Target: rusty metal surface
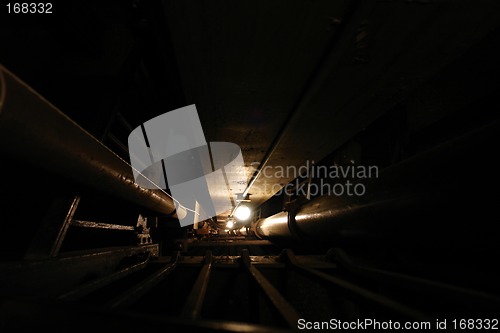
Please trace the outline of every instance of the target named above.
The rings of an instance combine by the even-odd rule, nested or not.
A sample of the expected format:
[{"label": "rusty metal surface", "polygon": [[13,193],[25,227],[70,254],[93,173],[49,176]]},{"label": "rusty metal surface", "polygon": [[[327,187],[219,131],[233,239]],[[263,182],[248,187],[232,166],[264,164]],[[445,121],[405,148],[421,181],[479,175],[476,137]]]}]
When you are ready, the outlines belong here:
[{"label": "rusty metal surface", "polygon": [[97,222],[90,221],[76,220],[72,220],[71,222],[71,226],[77,227],[102,229],[115,230],[134,231],[135,230],[134,226],[129,226],[113,224]]},{"label": "rusty metal surface", "polygon": [[173,200],[165,193],[158,190],[151,190],[142,188],[134,182],[131,167],[122,159],[110,150],[77,124],[1,65],[0,70],[3,80],[1,88],[4,91],[0,116],[0,149],[26,161],[87,186],[121,198],[162,214],[171,214],[175,208]]}]

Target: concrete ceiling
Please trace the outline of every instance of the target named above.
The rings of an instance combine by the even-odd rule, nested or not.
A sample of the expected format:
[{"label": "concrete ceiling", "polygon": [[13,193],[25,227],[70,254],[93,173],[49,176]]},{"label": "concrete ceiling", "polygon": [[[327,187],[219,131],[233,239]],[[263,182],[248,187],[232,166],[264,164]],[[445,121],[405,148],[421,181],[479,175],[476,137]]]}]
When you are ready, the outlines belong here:
[{"label": "concrete ceiling", "polygon": [[259,167],[300,166],[309,161],[319,161],[339,147],[443,69],[499,25],[500,3],[488,1],[327,1],[284,0],[280,1],[181,1],[165,0],[163,4],[178,65],[186,102],[197,106],[207,141],[225,141],[237,143],[242,149],[245,166],[240,172],[245,174],[249,183],[247,190],[255,207],[268,199],[281,187],[293,179],[294,174],[273,176],[271,172],[259,173]]}]

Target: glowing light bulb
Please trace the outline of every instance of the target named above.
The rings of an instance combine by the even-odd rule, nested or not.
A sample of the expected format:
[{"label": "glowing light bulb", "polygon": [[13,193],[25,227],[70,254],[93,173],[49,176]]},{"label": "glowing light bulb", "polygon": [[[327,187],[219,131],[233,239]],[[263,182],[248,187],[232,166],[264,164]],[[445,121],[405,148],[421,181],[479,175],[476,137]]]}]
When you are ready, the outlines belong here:
[{"label": "glowing light bulb", "polygon": [[248,206],[244,205],[240,205],[235,211],[234,214],[235,218],[239,220],[244,221],[248,219],[251,215],[252,211],[251,210]]}]

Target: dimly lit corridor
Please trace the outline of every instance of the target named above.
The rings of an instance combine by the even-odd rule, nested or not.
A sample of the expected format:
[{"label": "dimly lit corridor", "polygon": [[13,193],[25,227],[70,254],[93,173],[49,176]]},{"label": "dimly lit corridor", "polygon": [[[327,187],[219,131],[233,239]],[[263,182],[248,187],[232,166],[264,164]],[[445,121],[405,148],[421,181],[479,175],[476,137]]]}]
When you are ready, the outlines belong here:
[{"label": "dimly lit corridor", "polygon": [[277,332],[295,330],[353,331],[424,330],[473,331],[499,329],[500,289],[497,264],[500,260],[499,204],[500,82],[500,2],[492,0],[352,0],[190,1],[162,0],[88,1],[74,0],[53,4],[51,12],[23,12],[22,5],[3,6],[0,18],[0,119],[1,183],[0,332],[33,331],[48,328],[54,331],[114,331]]}]

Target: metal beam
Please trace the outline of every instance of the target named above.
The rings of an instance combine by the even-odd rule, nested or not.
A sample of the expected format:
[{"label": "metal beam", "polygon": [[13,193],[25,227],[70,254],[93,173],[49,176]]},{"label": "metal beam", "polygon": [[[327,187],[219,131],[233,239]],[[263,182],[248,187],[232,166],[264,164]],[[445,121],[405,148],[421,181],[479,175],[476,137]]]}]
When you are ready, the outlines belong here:
[{"label": "metal beam", "polygon": [[88,276],[103,276],[114,273],[124,259],[134,256],[142,256],[149,253],[153,256],[158,256],[159,249],[158,244],[109,248],[89,251],[67,252],[49,260],[44,260],[0,263],[0,294],[6,297],[25,296],[36,296],[42,298],[47,297],[58,298],[63,292],[68,292],[88,281]]},{"label": "metal beam", "polygon": [[377,281],[384,284],[389,284],[394,286],[398,286],[421,293],[425,293],[439,299],[447,299],[461,304],[468,307],[483,306],[487,304],[493,307],[500,308],[500,298],[479,291],[471,290],[443,283],[407,275],[364,266],[356,263],[341,249],[337,248],[328,251],[328,256],[335,260],[342,268],[351,273]]},{"label": "metal beam", "polygon": [[203,304],[210,276],[213,261],[212,252],[209,250],[205,253],[204,264],[194,285],[184,305],[181,315],[182,317],[192,319],[197,319],[200,317]]},{"label": "metal beam", "polygon": [[120,279],[129,275],[146,267],[150,258],[149,253],[145,260],[124,268],[118,271],[100,278],[91,281],[77,288],[58,297],[59,300],[68,301],[73,301],[81,298],[87,295]]},{"label": "metal beam", "polygon": [[296,329],[298,321],[300,318],[299,314],[296,311],[292,306],[280,293],[265,277],[257,268],[255,268],[251,262],[248,250],[243,248],[241,258],[243,264],[258,285],[277,310],[281,315],[287,324],[291,329]]},{"label": "metal beam", "polygon": [[178,251],[173,258],[171,263],[166,265],[157,272],[142,281],[132,288],[121,294],[107,303],[106,307],[113,309],[120,308],[125,308],[133,304],[143,296],[150,290],[157,285],[162,281],[176,268],[180,254]]},{"label": "metal beam", "polygon": [[55,326],[60,331],[75,331],[75,326],[80,331],[95,331],[97,327],[102,331],[131,332],[160,332],[164,331],[175,332],[199,332],[214,333],[218,332],[237,333],[247,332],[262,333],[286,333],[291,331],[272,327],[248,323],[229,321],[215,321],[185,320],[179,317],[167,316],[156,316],[148,314],[142,314],[135,311],[107,311],[100,308],[82,306],[77,304],[64,302],[53,302],[49,304],[45,302],[37,302],[33,300],[6,300],[1,303],[0,321],[5,331],[24,331],[53,330]]},{"label": "metal beam", "polygon": [[69,226],[80,201],[79,195],[72,198],[60,197],[55,198],[45,215],[44,219],[28,250],[25,255],[25,259],[31,260],[36,259],[45,259],[57,256],[65,237]]},{"label": "metal beam", "polygon": [[388,298],[380,294],[376,293],[345,280],[325,273],[321,271],[300,265],[297,260],[292,250],[287,249],[282,252],[282,259],[298,270],[310,276],[324,281],[354,296],[361,301],[378,306],[408,318],[425,321],[431,320],[431,318],[417,310],[398,302]]},{"label": "metal beam", "polygon": [[71,226],[85,228],[103,229],[110,230],[136,231],[134,226],[129,226],[113,224],[97,222],[90,221],[76,220],[72,220],[71,222]]}]

